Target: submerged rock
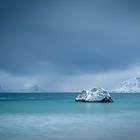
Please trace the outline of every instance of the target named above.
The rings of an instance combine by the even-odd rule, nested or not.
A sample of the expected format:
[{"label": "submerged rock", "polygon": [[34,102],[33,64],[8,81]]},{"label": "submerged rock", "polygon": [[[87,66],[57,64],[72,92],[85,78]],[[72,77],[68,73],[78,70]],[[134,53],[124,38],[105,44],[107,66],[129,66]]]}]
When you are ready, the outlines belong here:
[{"label": "submerged rock", "polygon": [[84,90],[76,97],[75,101],[80,102],[102,102],[106,103],[113,102],[113,101],[109,93],[107,92],[109,91],[107,91],[102,88],[94,88],[91,90]]}]

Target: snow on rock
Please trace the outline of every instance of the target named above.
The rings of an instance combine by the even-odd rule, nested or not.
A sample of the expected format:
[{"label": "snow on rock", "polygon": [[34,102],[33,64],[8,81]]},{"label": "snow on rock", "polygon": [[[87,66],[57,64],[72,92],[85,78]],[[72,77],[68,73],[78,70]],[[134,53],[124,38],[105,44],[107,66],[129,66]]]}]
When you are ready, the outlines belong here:
[{"label": "snow on rock", "polygon": [[140,93],[140,77],[134,77],[136,78],[129,79],[120,83],[120,88],[116,89],[113,91],[111,92],[122,93]]},{"label": "snow on rock", "polygon": [[109,93],[107,92],[109,91],[107,91],[102,88],[94,88],[91,90],[84,90],[76,97],[75,101],[82,102],[113,102],[113,101]]}]

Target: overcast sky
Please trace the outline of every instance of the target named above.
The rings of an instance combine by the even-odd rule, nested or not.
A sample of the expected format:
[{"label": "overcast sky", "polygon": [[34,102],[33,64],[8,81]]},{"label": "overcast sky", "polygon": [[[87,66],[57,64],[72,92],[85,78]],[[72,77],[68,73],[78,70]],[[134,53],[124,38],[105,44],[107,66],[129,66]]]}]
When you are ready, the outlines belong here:
[{"label": "overcast sky", "polygon": [[49,91],[79,91],[85,88],[91,88],[95,86],[100,86],[109,89],[117,87],[118,83],[125,79],[140,75],[140,0],[1,0],[0,19],[0,44],[0,83],[6,90],[14,90],[26,88],[36,84]]}]

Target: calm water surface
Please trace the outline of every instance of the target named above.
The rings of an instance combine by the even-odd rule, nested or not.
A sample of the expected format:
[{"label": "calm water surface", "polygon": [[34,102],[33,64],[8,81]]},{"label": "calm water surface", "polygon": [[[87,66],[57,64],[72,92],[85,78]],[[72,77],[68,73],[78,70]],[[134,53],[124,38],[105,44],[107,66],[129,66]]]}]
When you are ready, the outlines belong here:
[{"label": "calm water surface", "polygon": [[74,100],[78,93],[21,93],[0,93],[0,140],[136,140],[140,139],[140,94],[111,94],[115,103],[75,103]]}]

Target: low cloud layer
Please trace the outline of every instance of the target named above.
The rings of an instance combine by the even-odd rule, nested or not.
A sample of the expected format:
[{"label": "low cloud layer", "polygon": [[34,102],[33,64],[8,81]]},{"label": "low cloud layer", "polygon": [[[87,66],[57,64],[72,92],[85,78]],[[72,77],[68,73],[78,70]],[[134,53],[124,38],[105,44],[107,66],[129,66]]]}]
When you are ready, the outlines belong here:
[{"label": "low cloud layer", "polygon": [[1,84],[4,89],[8,91],[13,91],[18,90],[27,89],[35,85],[37,85],[43,89],[49,92],[50,90],[50,92],[55,91],[53,92],[60,91],[58,92],[64,91],[62,92],[69,91],[78,91],[78,92],[84,89],[90,89],[94,87],[102,87],[106,89],[114,89],[119,87],[120,82],[121,82],[130,78],[137,77],[135,76],[140,76],[139,71],[140,71],[140,67],[135,67],[125,70],[118,71],[108,72],[97,74],[88,74],[76,75],[54,74],[44,74],[23,76],[19,75],[18,76],[12,75],[8,73],[0,71],[0,81],[2,81],[2,83]]},{"label": "low cloud layer", "polygon": [[[50,79],[47,86],[55,85],[49,89],[53,91],[57,89],[64,90],[62,87],[63,80],[67,83],[66,90],[77,90],[81,88],[65,81],[67,79],[76,79],[77,83],[80,85],[81,77],[87,79],[97,79],[96,82],[102,85],[102,81],[98,82],[98,78],[93,78],[103,74],[107,75],[113,73],[116,71],[126,71],[135,67],[139,67],[140,63],[139,64],[140,56],[139,54],[140,50],[140,38],[139,40],[140,32],[140,2],[137,0],[106,0],[108,1],[100,0],[74,0],[70,1],[66,0],[50,0],[46,1],[42,0],[25,0],[24,2],[19,0],[6,0],[2,2],[3,7],[1,10],[1,27],[0,62],[0,71],[7,73],[7,78],[0,81],[3,84],[11,75],[15,77],[22,77],[23,81],[27,83],[29,77],[29,84],[36,79],[36,75],[42,75],[43,79]],[[81,84],[83,86],[92,83],[90,82]],[[25,81],[23,77],[27,77]],[[41,77],[41,81],[43,81]]]}]

